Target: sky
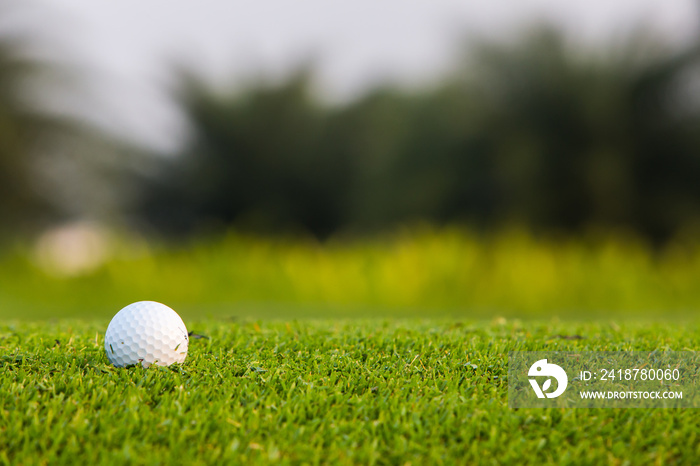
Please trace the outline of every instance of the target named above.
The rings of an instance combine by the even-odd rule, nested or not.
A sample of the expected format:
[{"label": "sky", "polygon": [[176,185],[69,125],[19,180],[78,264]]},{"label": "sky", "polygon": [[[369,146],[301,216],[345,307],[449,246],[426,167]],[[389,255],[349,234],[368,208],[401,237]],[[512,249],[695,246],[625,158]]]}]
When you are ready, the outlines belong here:
[{"label": "sky", "polygon": [[695,37],[700,17],[700,2],[689,0],[420,0],[356,0],[343,2],[326,0],[125,0],[13,0],[18,7],[0,19],[0,28],[36,33],[47,44],[41,52],[50,59],[73,66],[83,85],[74,92],[65,92],[56,98],[58,104],[116,134],[164,151],[177,149],[186,132],[186,124],[167,90],[173,86],[171,68],[175,63],[190,66],[214,83],[246,84],[257,79],[279,79],[305,61],[316,66],[320,94],[331,100],[350,100],[374,85],[388,80],[409,86],[432,82],[448,69],[461,46],[478,37],[510,39],[534,22],[546,20],[564,29],[576,42],[599,47],[623,36],[639,23],[662,33],[680,44]]}]

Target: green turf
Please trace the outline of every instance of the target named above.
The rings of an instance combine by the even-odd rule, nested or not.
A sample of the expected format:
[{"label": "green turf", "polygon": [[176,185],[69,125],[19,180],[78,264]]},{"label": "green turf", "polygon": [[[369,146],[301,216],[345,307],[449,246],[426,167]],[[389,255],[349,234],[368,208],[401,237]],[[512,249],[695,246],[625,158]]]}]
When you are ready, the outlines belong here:
[{"label": "green turf", "polygon": [[[176,367],[115,369],[108,364],[102,346],[106,322],[58,321],[47,323],[0,324],[0,464],[232,464],[266,463],[391,464],[698,464],[700,415],[694,410],[597,409],[513,410],[507,407],[507,352],[514,350],[576,349],[581,350],[695,350],[700,334],[698,325],[543,323],[502,322],[478,323],[412,321],[188,322],[189,329],[211,339],[192,339],[187,363]],[[584,339],[566,340],[565,335],[582,335]]]},{"label": "green turf", "polygon": [[[69,317],[93,319],[110,317],[126,304],[146,299],[166,303],[187,319],[243,317],[248,318],[292,318],[423,317],[487,319],[494,315],[517,318],[610,318],[611,314],[628,319],[655,317],[662,309],[665,318],[699,318],[700,290],[696,283],[700,272],[700,242],[673,242],[662,249],[655,249],[637,239],[619,233],[572,238],[537,236],[515,229],[483,236],[454,226],[441,229],[410,229],[380,238],[364,238],[353,241],[333,240],[321,243],[306,239],[249,237],[235,234],[174,246],[140,243],[132,238],[114,242],[102,258],[86,269],[70,269],[79,263],[81,248],[74,250],[60,242],[53,251],[58,257],[28,246],[0,252],[0,319]],[[82,245],[79,237],[70,244]]]}]

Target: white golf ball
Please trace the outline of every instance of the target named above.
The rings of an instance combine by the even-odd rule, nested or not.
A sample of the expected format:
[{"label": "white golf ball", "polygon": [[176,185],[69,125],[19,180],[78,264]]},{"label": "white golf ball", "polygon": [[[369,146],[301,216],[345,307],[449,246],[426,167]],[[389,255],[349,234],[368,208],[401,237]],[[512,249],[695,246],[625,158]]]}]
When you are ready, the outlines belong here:
[{"label": "white golf ball", "polygon": [[144,301],[131,304],[120,310],[112,319],[105,333],[105,349],[109,360],[115,367],[123,367],[140,363],[144,367],[148,367],[152,364],[167,366],[175,362],[180,363],[184,362],[188,351],[189,338],[187,329],[179,315],[166,305],[151,301]]}]

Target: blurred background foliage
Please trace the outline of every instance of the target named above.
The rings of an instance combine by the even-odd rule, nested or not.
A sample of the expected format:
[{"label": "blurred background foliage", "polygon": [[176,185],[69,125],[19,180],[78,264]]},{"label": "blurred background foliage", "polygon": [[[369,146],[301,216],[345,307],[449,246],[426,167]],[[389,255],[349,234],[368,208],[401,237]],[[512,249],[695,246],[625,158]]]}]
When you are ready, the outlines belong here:
[{"label": "blurred background foliage", "polygon": [[[64,222],[85,218],[107,223],[117,223],[132,196],[128,191],[133,185],[133,173],[143,160],[143,152],[125,141],[114,138],[103,131],[56,108],[52,101],[52,95],[71,92],[78,83],[76,72],[59,63],[40,58],[35,51],[43,45],[32,37],[9,33],[0,29],[0,247],[19,241],[27,244],[27,239]],[[0,6],[0,15],[12,10],[6,6]]]},{"label": "blurred background foliage", "polygon": [[44,218],[51,210],[46,198],[40,194],[40,186],[35,177],[37,170],[39,152],[38,148],[43,138],[59,128],[60,120],[42,114],[32,107],[27,84],[45,72],[41,64],[35,63],[23,56],[20,43],[14,38],[1,37],[0,42],[0,223],[4,237],[12,231],[19,233],[30,227],[37,228]]},{"label": "blurred background foliage", "polygon": [[0,36],[0,227],[5,245],[0,252],[0,317],[47,317],[55,315],[111,315],[116,304],[150,298],[181,307],[186,316],[375,315],[377,308],[390,315],[573,316],[691,314],[700,307],[698,232],[700,228],[700,123],[698,45],[678,50],[640,32],[606,51],[576,49],[555,29],[541,27],[512,43],[484,43],[459,59],[450,74],[433,87],[409,90],[387,84],[349,102],[329,104],[314,93],[314,70],[307,67],[276,85],[264,82],[245,89],[216,87],[198,77],[197,70],[178,68],[175,98],[191,123],[189,138],[176,154],[160,154],[135,146],[34,102],[57,70],[27,55],[16,37]]},{"label": "blurred background foliage", "polygon": [[236,226],[254,232],[304,231],[322,239],[338,233],[374,233],[419,220],[443,225],[457,222],[493,230],[512,224],[524,225],[536,231],[580,232],[592,227],[625,228],[659,244],[700,223],[700,106],[693,86],[698,80],[698,47],[670,53],[660,42],[640,35],[612,50],[595,54],[572,50],[555,30],[544,28],[513,44],[485,44],[466,58],[459,68],[434,88],[410,92],[388,87],[377,89],[357,101],[331,107],[313,96],[312,74],[304,69],[282,84],[222,92],[183,72],[178,97],[194,128],[191,140],[175,157],[158,159],[160,165],[142,180],[142,193],[135,208],[136,218],[159,233],[178,236]]}]

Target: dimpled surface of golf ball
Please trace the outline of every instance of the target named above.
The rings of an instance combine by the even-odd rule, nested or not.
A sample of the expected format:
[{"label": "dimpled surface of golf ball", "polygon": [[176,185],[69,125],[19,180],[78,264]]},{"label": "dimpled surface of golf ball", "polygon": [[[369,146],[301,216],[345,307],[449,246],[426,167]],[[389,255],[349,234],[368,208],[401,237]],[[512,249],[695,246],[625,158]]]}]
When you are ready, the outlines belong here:
[{"label": "dimpled surface of golf ball", "polygon": [[115,367],[123,367],[138,364],[148,367],[152,364],[167,366],[175,362],[180,363],[184,362],[188,351],[188,334],[185,324],[177,313],[166,305],[151,301],[143,301],[131,304],[120,310],[112,319],[105,333],[105,349],[109,360]]}]

